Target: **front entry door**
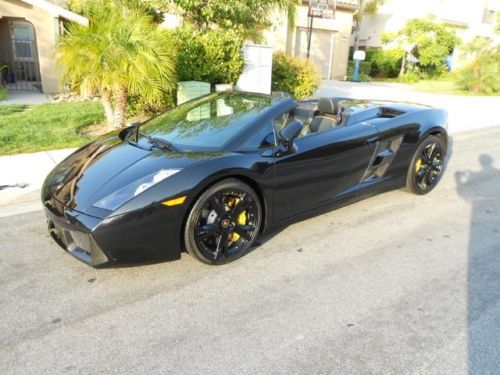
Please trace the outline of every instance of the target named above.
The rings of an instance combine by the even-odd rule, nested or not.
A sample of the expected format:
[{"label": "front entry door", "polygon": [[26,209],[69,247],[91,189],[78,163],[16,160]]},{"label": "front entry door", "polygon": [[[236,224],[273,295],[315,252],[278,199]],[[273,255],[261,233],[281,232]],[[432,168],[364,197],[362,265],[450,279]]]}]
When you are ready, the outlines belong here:
[{"label": "front entry door", "polygon": [[10,21],[10,27],[12,54],[12,59],[6,62],[6,67],[4,73],[4,79],[9,89],[14,90],[37,90],[41,91],[41,80],[38,61],[38,56],[35,35],[33,26],[29,22],[21,21]]}]

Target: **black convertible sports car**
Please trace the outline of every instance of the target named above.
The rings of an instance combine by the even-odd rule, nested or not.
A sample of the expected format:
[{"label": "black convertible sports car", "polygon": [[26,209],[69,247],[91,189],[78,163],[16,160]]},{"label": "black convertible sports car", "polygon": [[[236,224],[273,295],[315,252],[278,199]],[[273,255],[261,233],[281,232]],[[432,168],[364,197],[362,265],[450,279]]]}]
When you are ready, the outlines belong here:
[{"label": "black convertible sports car", "polygon": [[259,233],[273,226],[302,218],[321,208],[341,206],[372,194],[404,187],[417,194],[425,194],[432,190],[440,179],[447,149],[446,112],[440,109],[400,103],[331,98],[299,102],[285,96],[269,96],[246,93],[216,93],[188,102],[144,122],[109,134],[79,149],[58,165],[48,176],[43,187],[42,197],[48,219],[50,233],[56,242],[75,257],[93,266],[129,263],[148,260],[178,260],[183,249],[200,261],[211,264],[222,264],[236,259],[247,252]]}]

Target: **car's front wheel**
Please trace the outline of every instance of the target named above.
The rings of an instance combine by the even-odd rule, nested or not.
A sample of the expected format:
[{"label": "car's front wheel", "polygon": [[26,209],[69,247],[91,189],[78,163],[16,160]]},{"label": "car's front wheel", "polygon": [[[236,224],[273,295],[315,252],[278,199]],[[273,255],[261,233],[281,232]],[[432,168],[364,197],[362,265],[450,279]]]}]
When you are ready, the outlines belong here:
[{"label": "car's front wheel", "polygon": [[258,235],[262,216],[262,210],[259,198],[251,187],[237,179],[229,179],[220,182],[207,189],[198,199],[193,206],[187,218],[184,233],[185,246],[190,255],[207,264],[224,264],[232,261],[244,255],[250,248]]},{"label": "car's front wheel", "polygon": [[446,151],[446,144],[442,137],[436,136],[428,136],[418,147],[413,157],[407,173],[407,188],[412,192],[418,194],[425,194],[431,191],[437,184],[441,178],[444,166],[444,162]]}]

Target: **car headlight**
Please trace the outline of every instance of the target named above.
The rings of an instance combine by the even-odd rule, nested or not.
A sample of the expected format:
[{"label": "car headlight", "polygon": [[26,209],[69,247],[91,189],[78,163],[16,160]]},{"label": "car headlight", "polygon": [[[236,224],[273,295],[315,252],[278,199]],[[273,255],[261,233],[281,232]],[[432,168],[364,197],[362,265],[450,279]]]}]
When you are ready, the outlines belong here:
[{"label": "car headlight", "polygon": [[92,206],[108,210],[114,210],[134,197],[140,194],[158,183],[180,171],[180,169],[162,169],[133,182],[103,198]]}]

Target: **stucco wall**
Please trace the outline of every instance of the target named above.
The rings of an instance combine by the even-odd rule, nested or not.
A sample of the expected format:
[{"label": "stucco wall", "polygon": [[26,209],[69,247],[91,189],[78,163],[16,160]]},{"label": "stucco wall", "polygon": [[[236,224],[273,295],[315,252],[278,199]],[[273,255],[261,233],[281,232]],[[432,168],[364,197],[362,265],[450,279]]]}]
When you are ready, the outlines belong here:
[{"label": "stucco wall", "polygon": [[59,34],[58,23],[58,19],[42,10],[16,0],[0,0],[0,18],[15,18],[27,21],[31,23],[35,30],[35,36],[41,76],[43,92],[51,94],[60,92],[60,75],[56,68],[55,55],[55,46],[56,40]]},{"label": "stucco wall", "polygon": [[383,32],[396,32],[403,28],[406,23],[409,19],[432,17],[439,22],[443,22],[453,25],[462,26],[456,28],[457,33],[465,42],[476,36],[486,36],[492,38],[496,37],[493,30],[493,24],[487,24],[483,23],[483,14],[485,7],[500,9],[500,1],[479,1],[473,4],[465,4],[452,0],[426,0],[412,1],[386,0],[386,2],[380,7],[375,15],[367,15],[364,19],[360,31],[360,45],[363,46],[377,48],[382,47],[381,36]]},{"label": "stucco wall", "polygon": [[[313,24],[313,37],[321,38],[321,42],[312,43],[310,54],[312,60],[314,60],[314,55],[325,55],[325,50],[329,50],[331,46],[331,38],[327,37],[328,33],[332,33],[333,39],[333,51],[331,58],[325,61],[323,56],[324,64],[330,65],[330,76],[325,78],[343,79],[347,72],[347,65],[349,49],[349,38],[351,33],[353,12],[352,10],[337,8],[334,20],[330,19],[323,19],[315,18]],[[272,46],[274,50],[281,50],[293,55],[297,55],[297,33],[306,30],[309,25],[309,19],[307,15],[308,7],[304,5],[297,7],[295,23],[295,28],[289,31],[286,13],[277,11],[273,15],[273,25],[262,33],[267,45]],[[327,71],[329,67],[320,67],[322,71]]]}]

